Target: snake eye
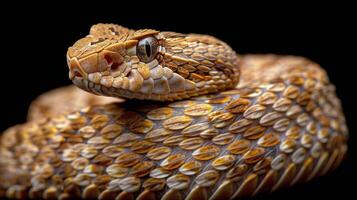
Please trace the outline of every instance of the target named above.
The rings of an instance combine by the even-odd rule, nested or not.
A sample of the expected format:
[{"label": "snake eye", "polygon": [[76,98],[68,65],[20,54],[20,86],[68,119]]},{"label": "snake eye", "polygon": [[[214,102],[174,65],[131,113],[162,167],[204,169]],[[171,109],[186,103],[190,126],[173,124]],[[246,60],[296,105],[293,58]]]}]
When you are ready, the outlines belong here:
[{"label": "snake eye", "polygon": [[158,49],[158,42],[156,38],[152,37],[148,37],[139,41],[139,42],[136,49],[138,58],[143,62],[147,63],[153,60],[155,57],[157,53]]}]

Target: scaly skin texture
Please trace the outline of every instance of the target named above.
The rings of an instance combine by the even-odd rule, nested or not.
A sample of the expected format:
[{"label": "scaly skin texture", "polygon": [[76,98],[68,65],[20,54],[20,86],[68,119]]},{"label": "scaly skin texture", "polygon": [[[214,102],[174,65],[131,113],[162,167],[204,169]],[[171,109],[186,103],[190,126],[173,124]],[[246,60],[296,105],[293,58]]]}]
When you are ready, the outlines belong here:
[{"label": "scaly skin texture", "polygon": [[[239,76],[238,57],[234,51],[225,43],[211,36],[194,34],[184,34],[169,32],[163,32],[147,29],[134,31],[117,25],[109,24],[99,24],[92,27],[88,36],[79,40],[68,50],[67,59],[70,71],[69,76],[78,87],[93,93],[107,96],[168,101],[183,99],[204,94],[216,92],[234,88],[238,84]],[[156,52],[150,61],[141,61],[138,53],[140,41],[148,38],[155,40],[157,45],[151,47]],[[141,54],[144,54],[151,49],[144,49]]]},{"label": "scaly skin texture", "polygon": [[[36,119],[25,124],[12,127],[3,133],[0,143],[0,196],[11,198],[22,198],[67,199],[77,197],[88,199],[209,199],[235,199],[294,185],[322,175],[336,168],[341,162],[347,150],[348,133],[340,103],[335,94],[335,87],[331,85],[325,72],[316,64],[302,57],[266,55],[248,55],[240,58],[241,80],[237,88],[225,91],[172,102],[158,102],[138,100],[128,100],[122,103],[113,103],[83,108],[70,114],[57,115],[46,119]],[[81,87],[90,75],[86,72],[76,73],[77,70],[83,70],[83,65],[70,65],[72,78]],[[124,94],[139,95],[134,92],[126,93],[124,89],[109,94],[119,96]],[[90,90],[108,96],[102,86]],[[165,99],[163,95],[158,100]]]},{"label": "scaly skin texture", "polygon": [[55,89],[51,91],[41,95],[34,100],[31,104],[29,108],[27,120],[32,121],[37,120],[42,118],[46,118],[63,114],[68,114],[76,111],[82,108],[87,106],[102,105],[115,102],[123,102],[124,99],[105,97],[100,96],[91,94],[80,89],[72,85],[73,86],[67,86]]}]

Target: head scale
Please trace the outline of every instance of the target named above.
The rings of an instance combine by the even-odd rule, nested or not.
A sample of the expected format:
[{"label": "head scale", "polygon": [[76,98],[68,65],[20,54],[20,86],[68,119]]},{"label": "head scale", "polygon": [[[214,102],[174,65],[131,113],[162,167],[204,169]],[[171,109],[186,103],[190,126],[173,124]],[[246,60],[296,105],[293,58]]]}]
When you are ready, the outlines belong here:
[{"label": "head scale", "polygon": [[70,72],[68,77],[79,87],[93,93],[107,96],[142,99],[161,100],[177,100],[224,90],[235,87],[239,79],[238,59],[236,53],[225,43],[211,36],[192,34],[182,34],[170,32],[161,32],[149,29],[131,30],[114,24],[97,24],[92,27],[88,36],[77,41],[67,52],[67,60]]}]

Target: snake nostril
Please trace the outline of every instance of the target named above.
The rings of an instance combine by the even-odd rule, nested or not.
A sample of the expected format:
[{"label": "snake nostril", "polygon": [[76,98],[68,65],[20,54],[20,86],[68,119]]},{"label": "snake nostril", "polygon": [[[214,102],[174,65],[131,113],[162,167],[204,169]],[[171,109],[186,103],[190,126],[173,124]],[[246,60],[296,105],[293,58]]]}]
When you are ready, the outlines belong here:
[{"label": "snake nostril", "polygon": [[80,78],[87,77],[87,75],[85,71],[83,69],[79,63],[76,58],[74,58],[69,61],[70,77],[70,79],[74,79],[72,78],[76,77]]},{"label": "snake nostril", "polygon": [[81,72],[76,71],[74,72],[74,76],[81,78],[84,76],[80,73]]}]

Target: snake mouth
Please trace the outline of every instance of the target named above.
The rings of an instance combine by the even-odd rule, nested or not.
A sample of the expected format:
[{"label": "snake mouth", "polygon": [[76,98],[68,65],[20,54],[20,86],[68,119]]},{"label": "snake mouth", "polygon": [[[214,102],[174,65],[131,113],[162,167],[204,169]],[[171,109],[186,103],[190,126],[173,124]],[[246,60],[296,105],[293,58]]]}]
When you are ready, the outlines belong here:
[{"label": "snake mouth", "polygon": [[[197,96],[206,94],[210,91],[206,90],[199,90],[196,87],[188,89],[184,91],[176,92],[172,92],[165,94],[148,93],[136,92],[121,87],[115,88],[117,87],[107,87],[99,83],[94,82],[89,79],[85,79],[80,77],[75,77],[71,80],[76,86],[90,93],[96,94],[96,95],[116,97],[130,99],[150,100],[159,101],[172,101],[177,100],[186,99],[191,96]],[[90,74],[87,76],[89,77],[92,75]]]},{"label": "snake mouth", "polygon": [[76,58],[70,58],[72,59],[68,59],[69,73],[69,78],[73,81],[75,78],[84,79],[82,78],[86,79],[88,75],[83,69],[80,64]]}]

